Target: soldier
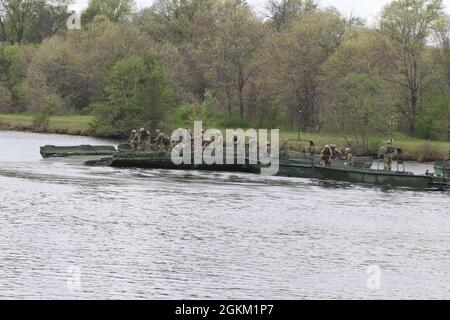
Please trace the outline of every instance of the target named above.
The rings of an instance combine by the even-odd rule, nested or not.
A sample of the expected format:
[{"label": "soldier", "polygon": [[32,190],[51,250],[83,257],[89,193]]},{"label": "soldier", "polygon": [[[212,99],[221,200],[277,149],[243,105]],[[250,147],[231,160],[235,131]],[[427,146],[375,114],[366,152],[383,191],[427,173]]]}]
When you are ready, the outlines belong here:
[{"label": "soldier", "polygon": [[351,152],[351,149],[350,148],[346,148],[343,155],[342,159],[346,161],[350,161],[349,162],[353,160],[353,156]]},{"label": "soldier", "polygon": [[172,147],[173,145],[171,140],[169,136],[165,134],[163,134],[162,143],[161,149],[162,148],[163,148],[167,151],[169,151]]},{"label": "soldier", "polygon": [[164,138],[165,134],[159,129],[157,129],[155,130],[156,136],[155,140],[154,138],[155,146],[157,149],[164,145]]},{"label": "soldier", "polygon": [[149,132],[144,129],[146,128],[141,128],[140,131],[140,138],[139,151],[145,151],[150,145],[150,139]]},{"label": "soldier", "polygon": [[323,166],[330,166],[331,162],[331,151],[329,146],[327,144],[321,152],[320,159],[320,165]]},{"label": "soldier", "polygon": [[129,140],[129,143],[132,150],[137,150],[139,148],[140,140],[139,134],[138,134],[136,130],[132,130],[132,133]]},{"label": "soldier", "polygon": [[132,141],[134,136],[137,132],[137,130],[133,129],[131,133],[130,138],[129,137],[128,141],[130,144],[131,142]]},{"label": "soldier", "polygon": [[387,171],[391,171],[392,169],[392,164],[395,153],[395,149],[393,148],[391,140],[390,142],[389,140],[386,144],[384,151],[384,170]]},{"label": "soldier", "polygon": [[332,144],[330,147],[331,155],[331,159],[333,160],[338,159],[342,159],[342,152],[338,149],[337,149],[336,145]]},{"label": "soldier", "polygon": [[350,148],[346,148],[345,150],[342,158],[345,162],[345,166],[353,166],[353,156],[351,152]]}]

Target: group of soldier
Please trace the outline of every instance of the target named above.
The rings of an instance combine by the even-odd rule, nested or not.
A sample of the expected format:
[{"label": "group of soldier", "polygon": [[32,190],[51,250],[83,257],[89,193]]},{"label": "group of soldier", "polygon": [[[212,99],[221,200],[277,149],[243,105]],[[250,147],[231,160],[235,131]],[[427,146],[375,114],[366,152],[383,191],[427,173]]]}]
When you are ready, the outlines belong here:
[{"label": "group of soldier", "polygon": [[155,130],[156,137],[153,140],[149,131],[144,128],[140,128],[139,132],[136,130],[132,130],[129,140],[129,144],[132,150],[137,151],[145,151],[153,149],[158,150],[171,147],[171,142],[170,138],[159,129]]},{"label": "group of soldier", "polygon": [[326,145],[322,150],[320,154],[320,165],[323,166],[330,166],[333,161],[336,160],[342,160],[346,161],[351,167],[353,160],[353,156],[351,152],[350,148],[346,148],[343,152],[337,148],[337,146],[333,144],[329,145]]},{"label": "group of soldier", "polygon": [[[142,127],[139,131],[135,130],[132,130],[128,143],[129,143],[131,150],[140,152],[151,151],[169,150],[180,143],[182,143],[182,138],[178,141],[173,140],[159,129],[155,129],[155,138],[152,139],[149,131]],[[216,141],[216,144],[223,144],[223,137],[219,131],[212,135],[206,135],[204,130],[202,128],[201,134],[196,137],[190,128],[185,128],[186,131],[190,136],[192,148],[196,138],[201,140],[203,149],[204,149],[212,143]],[[230,141],[232,144],[237,145],[241,142],[241,138],[235,132]],[[252,147],[257,145],[256,139],[249,138],[248,144]],[[183,137],[184,130],[179,127],[179,136]],[[269,144],[267,148],[271,148]]]},{"label": "group of soldier", "polygon": [[[155,137],[153,140],[149,131],[142,128],[138,131],[133,129],[129,139],[129,144],[132,150],[141,152],[153,150],[159,151],[164,149],[169,150],[179,142],[175,141],[171,141],[170,137],[164,133],[159,129],[155,129]],[[326,167],[330,166],[334,160],[342,160],[346,162],[346,165],[351,166],[353,165],[353,156],[350,148],[346,148],[343,152],[337,148],[335,144],[327,145],[321,150],[320,157],[320,165]],[[392,140],[387,142],[382,151],[382,155],[384,163],[384,170],[391,171],[393,161],[397,153],[397,149],[394,148]],[[202,145],[204,149],[210,144],[215,141],[223,143],[223,138],[221,134],[218,134],[206,137],[203,129],[202,132]],[[237,145],[240,141],[240,137],[235,133],[232,138],[232,142]],[[256,140],[249,139],[248,144],[250,149],[257,146]],[[193,145],[194,137],[191,130],[187,127],[187,131],[191,137],[191,142]],[[450,149],[446,160],[446,161],[450,161]],[[270,143],[267,147],[270,154]],[[314,153],[313,149],[309,152]]]},{"label": "group of soldier", "polygon": [[[320,165],[325,167],[330,166],[333,161],[337,159],[346,161],[347,165],[351,166],[353,161],[353,156],[351,152],[350,148],[346,148],[343,153],[333,144],[331,145],[326,145],[322,150],[320,154]],[[396,154],[396,150],[393,146],[392,141],[388,141],[384,147],[383,154],[384,166],[384,170],[388,171],[392,171],[392,166],[393,160]]]}]

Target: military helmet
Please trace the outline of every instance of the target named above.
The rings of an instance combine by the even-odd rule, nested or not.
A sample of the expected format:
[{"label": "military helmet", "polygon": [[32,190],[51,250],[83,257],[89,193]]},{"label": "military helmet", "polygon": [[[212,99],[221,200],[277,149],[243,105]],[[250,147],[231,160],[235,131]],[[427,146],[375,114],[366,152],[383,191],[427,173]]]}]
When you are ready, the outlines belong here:
[{"label": "military helmet", "polygon": [[334,144],[331,144],[330,147],[331,148],[335,148],[338,147]]},{"label": "military helmet", "polygon": [[140,132],[145,132],[145,130],[146,129],[142,128],[141,127]]},{"label": "military helmet", "polygon": [[132,133],[137,133],[137,130],[134,129],[133,128]]},{"label": "military helmet", "polygon": [[350,148],[346,148],[345,151],[350,152],[351,151]]},{"label": "military helmet", "polygon": [[331,147],[329,145],[324,145],[326,146],[323,148],[328,149]]}]

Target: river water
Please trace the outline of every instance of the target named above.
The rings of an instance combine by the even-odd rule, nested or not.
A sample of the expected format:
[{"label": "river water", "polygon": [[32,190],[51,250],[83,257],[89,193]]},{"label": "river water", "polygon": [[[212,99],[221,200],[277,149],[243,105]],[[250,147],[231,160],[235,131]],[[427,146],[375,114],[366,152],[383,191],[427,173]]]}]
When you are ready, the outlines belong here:
[{"label": "river water", "polygon": [[[308,180],[228,173],[212,173],[94,167],[84,166],[82,158],[41,160],[38,146],[45,145],[111,144],[111,142],[89,138],[0,131],[0,299],[247,299],[419,299],[450,298],[450,194],[446,192],[428,192],[374,188]],[[415,169],[423,172],[431,166],[414,164]]]}]

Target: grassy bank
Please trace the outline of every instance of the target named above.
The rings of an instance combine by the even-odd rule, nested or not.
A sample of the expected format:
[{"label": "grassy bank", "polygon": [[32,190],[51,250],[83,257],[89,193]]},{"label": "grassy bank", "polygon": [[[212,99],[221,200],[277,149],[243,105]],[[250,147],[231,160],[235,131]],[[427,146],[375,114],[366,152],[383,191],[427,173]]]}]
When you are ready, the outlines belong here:
[{"label": "grassy bank", "polygon": [[50,117],[49,125],[46,129],[39,128],[35,128],[33,124],[33,115],[15,114],[0,114],[0,129],[6,130],[30,131],[34,132],[57,133],[61,134],[82,135],[90,135],[91,124],[94,120],[94,116],[56,116]]},{"label": "grassy bank", "polygon": [[[0,130],[11,130],[41,132],[78,135],[91,135],[91,124],[94,120],[94,116],[55,116],[50,118],[49,126],[46,130],[33,128],[33,115],[13,114],[0,114]],[[428,161],[441,160],[450,148],[450,141],[428,141],[409,137],[399,134],[395,134],[395,145],[403,149],[406,160],[421,161]],[[320,148],[327,144],[335,144],[344,149],[347,145],[345,140],[341,135],[337,134],[336,135],[323,133],[302,133],[302,139],[314,141],[317,147]],[[381,137],[373,136],[369,142],[370,150],[371,154],[376,154],[379,147],[386,142],[387,137]],[[281,142],[287,139],[298,139],[298,132],[284,132],[280,134],[280,138]]]}]

